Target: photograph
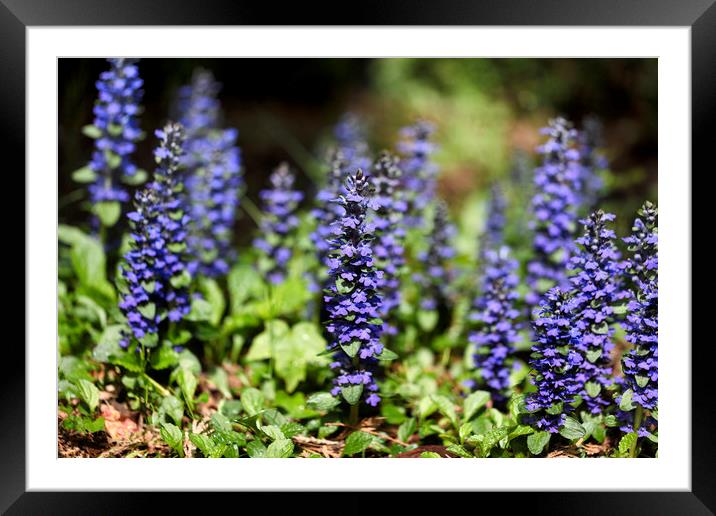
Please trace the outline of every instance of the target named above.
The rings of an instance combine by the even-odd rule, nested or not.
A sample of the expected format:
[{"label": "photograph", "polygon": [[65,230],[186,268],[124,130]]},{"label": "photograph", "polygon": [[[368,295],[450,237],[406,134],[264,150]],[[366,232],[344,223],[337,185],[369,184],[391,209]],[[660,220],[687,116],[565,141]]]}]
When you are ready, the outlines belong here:
[{"label": "photograph", "polygon": [[148,58],[108,56],[104,58],[58,57],[57,61],[57,458],[542,458],[658,458],[658,159],[658,58],[566,58],[379,57],[373,58]]}]

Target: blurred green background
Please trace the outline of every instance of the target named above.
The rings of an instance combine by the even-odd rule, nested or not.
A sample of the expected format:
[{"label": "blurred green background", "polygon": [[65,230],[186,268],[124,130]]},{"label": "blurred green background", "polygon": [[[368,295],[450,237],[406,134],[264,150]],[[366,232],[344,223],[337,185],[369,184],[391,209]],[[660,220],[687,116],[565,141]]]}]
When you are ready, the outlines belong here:
[{"label": "blurred green background", "polygon": [[[210,69],[224,86],[220,95],[225,113],[225,125],[238,128],[248,195],[256,199],[272,168],[281,160],[289,160],[299,171],[299,184],[308,191],[306,203],[310,203],[324,169],[323,156],[332,134],[332,126],[347,110],[363,117],[374,152],[395,146],[398,128],[423,117],[436,123],[440,149],[436,157],[442,171],[439,189],[464,230],[464,246],[481,228],[484,201],[491,181],[504,181],[516,210],[523,212],[530,195],[530,169],[536,161],[535,147],[540,141],[538,130],[554,115],[561,114],[581,126],[585,116],[597,116],[604,125],[604,153],[610,164],[605,177],[607,189],[600,205],[618,214],[618,231],[626,232],[639,205],[646,199],[657,201],[657,59],[143,59],[138,66],[145,81],[144,113],[140,125],[150,136],[138,145],[137,162],[142,168],[152,169],[151,149],[155,143],[152,132],[170,117],[177,86],[188,82],[195,67]],[[85,165],[91,153],[91,141],[81,135],[81,126],[92,122],[92,106],[95,96],[94,82],[107,65],[102,59],[59,59],[59,222],[81,225],[87,218],[84,189],[70,180],[72,171]],[[251,221],[245,216],[236,227],[240,243],[248,240]],[[515,171],[515,158],[521,151],[526,169]],[[518,229],[513,231],[511,239],[520,239],[525,235]]]}]

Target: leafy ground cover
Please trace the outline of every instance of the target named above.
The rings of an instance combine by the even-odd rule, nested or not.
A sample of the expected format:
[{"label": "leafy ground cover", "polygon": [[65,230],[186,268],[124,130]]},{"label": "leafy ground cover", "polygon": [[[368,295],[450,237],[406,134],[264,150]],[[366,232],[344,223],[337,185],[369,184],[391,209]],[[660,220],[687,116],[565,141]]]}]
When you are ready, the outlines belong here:
[{"label": "leafy ground cover", "polygon": [[[407,458],[579,457],[652,457],[658,454],[657,208],[646,201],[627,235],[614,233],[614,216],[599,209],[606,163],[594,120],[576,130],[570,122],[556,117],[544,130],[536,156],[517,159],[513,181],[493,184],[485,203],[464,206],[460,213],[439,199],[439,169],[433,160],[439,128],[423,120],[405,128],[380,153],[368,147],[364,121],[348,115],[335,126],[333,150],[325,160],[323,183],[313,192],[295,188],[295,167],[278,163],[254,204],[246,190],[239,134],[222,125],[219,87],[209,72],[199,70],[178,93],[176,120],[153,132],[155,164],[135,162],[135,143],[148,136],[140,130],[142,83],[136,61],[113,58],[98,82],[94,121],[83,129],[96,148],[88,165],[72,175],[89,193],[85,226],[59,225],[58,453],[65,457],[384,457]],[[251,217],[256,227],[251,245],[237,246],[233,228],[238,216]],[[478,238],[469,230],[479,220]]]}]

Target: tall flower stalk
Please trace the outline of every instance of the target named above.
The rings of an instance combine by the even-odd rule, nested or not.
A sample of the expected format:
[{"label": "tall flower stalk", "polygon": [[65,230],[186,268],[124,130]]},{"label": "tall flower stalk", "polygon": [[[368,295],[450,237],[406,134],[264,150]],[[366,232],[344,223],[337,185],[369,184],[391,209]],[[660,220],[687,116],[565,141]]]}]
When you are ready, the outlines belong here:
[{"label": "tall flower stalk", "polygon": [[531,349],[530,365],[533,370],[532,381],[537,390],[526,397],[526,408],[530,413],[525,419],[539,430],[557,433],[564,424],[566,417],[572,410],[571,404],[579,393],[582,385],[578,378],[582,357],[575,348],[576,339],[572,334],[571,330],[575,317],[574,313],[575,305],[571,295],[555,287],[545,294],[535,312],[536,316],[532,323],[535,342]]},{"label": "tall flower stalk", "polygon": [[382,297],[382,307],[381,316],[384,321],[384,330],[386,334],[393,335],[397,334],[397,329],[391,322],[393,313],[400,303],[400,277],[401,270],[405,263],[403,241],[406,234],[401,223],[407,208],[400,182],[401,171],[398,165],[398,158],[384,150],[373,166],[372,181],[374,192],[375,213],[372,220],[377,236],[373,244],[374,256],[379,269],[384,273],[380,286],[380,290]]},{"label": "tall flower stalk", "polygon": [[358,413],[358,405],[361,399],[370,406],[376,406],[380,401],[377,384],[374,377],[376,366],[383,347],[380,341],[382,331],[381,316],[381,299],[378,291],[383,275],[376,267],[372,249],[373,229],[367,220],[371,195],[371,189],[369,181],[360,169],[346,181],[346,194],[339,197],[337,201],[344,209],[344,215],[334,224],[335,236],[330,242],[329,276],[330,282],[324,297],[328,315],[327,330],[330,335],[328,349],[335,352],[331,367],[336,373],[332,395],[340,395],[351,405],[351,418],[354,423]]},{"label": "tall flower stalk", "polygon": [[476,329],[469,334],[469,342],[475,346],[475,353],[473,357],[473,363],[479,374],[482,384],[491,392],[493,401],[502,407],[507,400],[510,383],[511,360],[515,351],[514,346],[519,328],[518,320],[520,313],[516,306],[519,296],[516,290],[519,280],[515,272],[518,266],[517,261],[511,258],[507,247],[485,251],[485,264],[482,282],[483,291],[474,301],[470,319]]},{"label": "tall flower stalk", "polygon": [[131,242],[121,273],[126,283],[126,288],[119,305],[128,322],[130,332],[125,334],[121,342],[123,347],[129,347],[131,342],[139,343],[139,349],[156,347],[161,341],[159,333],[162,325],[181,320],[189,311],[188,295],[185,286],[185,245],[188,217],[182,210],[183,183],[179,177],[180,160],[183,150],[184,135],[182,125],[170,123],[155,133],[161,143],[154,153],[157,164],[154,181],[135,195],[135,210],[127,215],[131,228]]},{"label": "tall flower stalk", "polygon": [[292,246],[291,237],[298,225],[299,221],[296,215],[296,208],[303,198],[303,194],[299,191],[293,189],[295,177],[286,163],[281,163],[270,176],[271,189],[260,191],[260,197],[263,203],[263,218],[260,224],[260,236],[254,240],[254,244],[263,254],[260,267],[267,275],[270,284],[280,284],[286,277],[288,263],[292,256]]},{"label": "tall flower stalk", "polygon": [[577,248],[570,261],[569,267],[574,273],[570,278],[573,285],[575,310],[575,322],[572,330],[574,335],[578,337],[576,347],[582,357],[578,379],[582,389],[580,393],[589,411],[593,414],[601,413],[611,402],[607,390],[613,383],[612,374],[612,351],[614,347],[613,336],[614,306],[626,297],[622,284],[622,267],[619,253],[614,242],[616,236],[613,230],[606,226],[615,219],[614,215],[599,210],[580,222],[584,225],[584,234],[576,240]]},{"label": "tall flower stalk", "polygon": [[220,129],[221,107],[217,96],[221,88],[209,71],[199,70],[193,74],[191,84],[179,89],[178,111],[187,133],[186,154],[182,161],[187,169],[187,211],[191,217],[190,235],[188,241],[190,253],[192,257],[189,267],[191,272],[213,277],[226,274],[235,255],[232,239],[233,228],[237,214],[243,184],[240,150],[236,144],[238,133],[235,129]]},{"label": "tall flower stalk", "polygon": [[598,173],[608,167],[608,162],[600,150],[603,144],[603,127],[601,122],[597,117],[589,116],[584,119],[582,130],[579,134],[579,146],[582,168],[580,203],[585,212],[591,212],[598,203],[600,194],[604,186],[603,178]]},{"label": "tall flower stalk", "polygon": [[435,130],[434,125],[426,121],[420,121],[415,124],[401,129],[400,134],[401,140],[398,144],[398,151],[401,156],[400,167],[403,172],[403,184],[406,192],[409,196],[408,203],[408,212],[405,218],[405,225],[410,228],[421,228],[425,223],[423,213],[430,204],[435,200],[437,182],[438,166],[430,159],[436,148],[435,142],[430,141]]},{"label": "tall flower stalk", "polygon": [[645,422],[656,424],[655,419],[645,417],[645,411],[656,411],[658,404],[658,212],[655,205],[647,201],[642,207],[632,229],[632,235],[623,239],[629,247],[630,256],[627,262],[627,274],[630,281],[630,292],[626,319],[623,323],[626,333],[626,340],[634,347],[622,357],[625,392],[631,391],[631,400],[635,411],[624,414],[626,422],[622,430],[629,432],[637,430],[640,436],[648,435]]},{"label": "tall flower stalk", "polygon": [[[132,159],[136,144],[143,136],[139,126],[139,115],[142,111],[141,102],[143,94],[143,81],[139,76],[136,59],[109,58],[110,69],[101,73],[96,85],[98,96],[93,109],[94,117],[93,124],[84,129],[85,133],[94,138],[94,150],[87,168],[91,171],[90,177],[78,179],[93,181],[88,188],[92,204],[117,202],[124,203],[129,202],[129,195],[126,189],[121,185],[121,181],[132,183],[138,169]],[[113,216],[114,220],[101,219],[102,225],[113,225],[117,218]],[[120,210],[115,210],[118,218]]]},{"label": "tall flower stalk", "polygon": [[455,257],[455,251],[452,242],[457,230],[450,222],[447,208],[444,202],[438,202],[435,207],[431,232],[427,236],[427,249],[419,254],[418,258],[421,263],[421,272],[414,274],[414,280],[422,287],[420,307],[425,310],[435,310],[441,305],[447,305],[450,297],[450,286],[453,278],[450,261]]},{"label": "tall flower stalk", "polygon": [[542,129],[541,133],[548,136],[547,141],[537,149],[543,156],[543,164],[535,170],[534,183],[537,191],[532,199],[532,209],[533,219],[530,224],[534,234],[533,246],[534,258],[527,266],[527,282],[531,292],[525,297],[529,306],[536,306],[542,294],[552,287],[557,286],[568,290],[569,284],[566,272],[572,250],[577,215],[578,195],[582,170],[579,151],[576,146],[577,133],[565,119],[557,118],[550,121],[549,126]]},{"label": "tall flower stalk", "polygon": [[487,214],[485,227],[480,241],[481,255],[484,259],[484,253],[490,250],[495,250],[502,246],[504,239],[504,232],[506,221],[506,209],[507,205],[503,189],[497,183],[493,183],[490,188],[490,196],[487,205]]},{"label": "tall flower stalk", "polygon": [[331,152],[326,182],[316,195],[314,207],[310,213],[317,222],[316,227],[310,237],[316,251],[318,262],[318,270],[308,275],[309,289],[314,292],[319,292],[326,273],[328,256],[334,223],[344,215],[344,207],[335,201],[339,196],[346,193],[344,185],[348,177],[353,174],[359,169],[366,171],[371,164],[363,128],[359,120],[354,114],[345,114],[334,128],[336,146]]}]

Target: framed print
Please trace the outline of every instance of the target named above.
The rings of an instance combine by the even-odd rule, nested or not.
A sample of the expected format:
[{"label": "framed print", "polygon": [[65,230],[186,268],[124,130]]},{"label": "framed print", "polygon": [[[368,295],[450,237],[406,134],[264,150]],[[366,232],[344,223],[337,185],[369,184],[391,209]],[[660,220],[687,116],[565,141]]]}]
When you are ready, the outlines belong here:
[{"label": "framed print", "polygon": [[143,508],[150,491],[186,511],[184,491],[261,491],[451,491],[516,492],[515,503],[541,499],[559,514],[639,512],[709,514],[714,510],[707,345],[691,337],[691,169],[709,154],[713,125],[716,8],[710,2],[601,4],[516,2],[434,8],[410,6],[358,7],[360,26],[293,8],[275,13],[220,1],[210,6],[80,2],[3,2],[5,138],[26,175],[25,353],[8,346],[3,384],[3,509],[10,513],[123,513]]}]

